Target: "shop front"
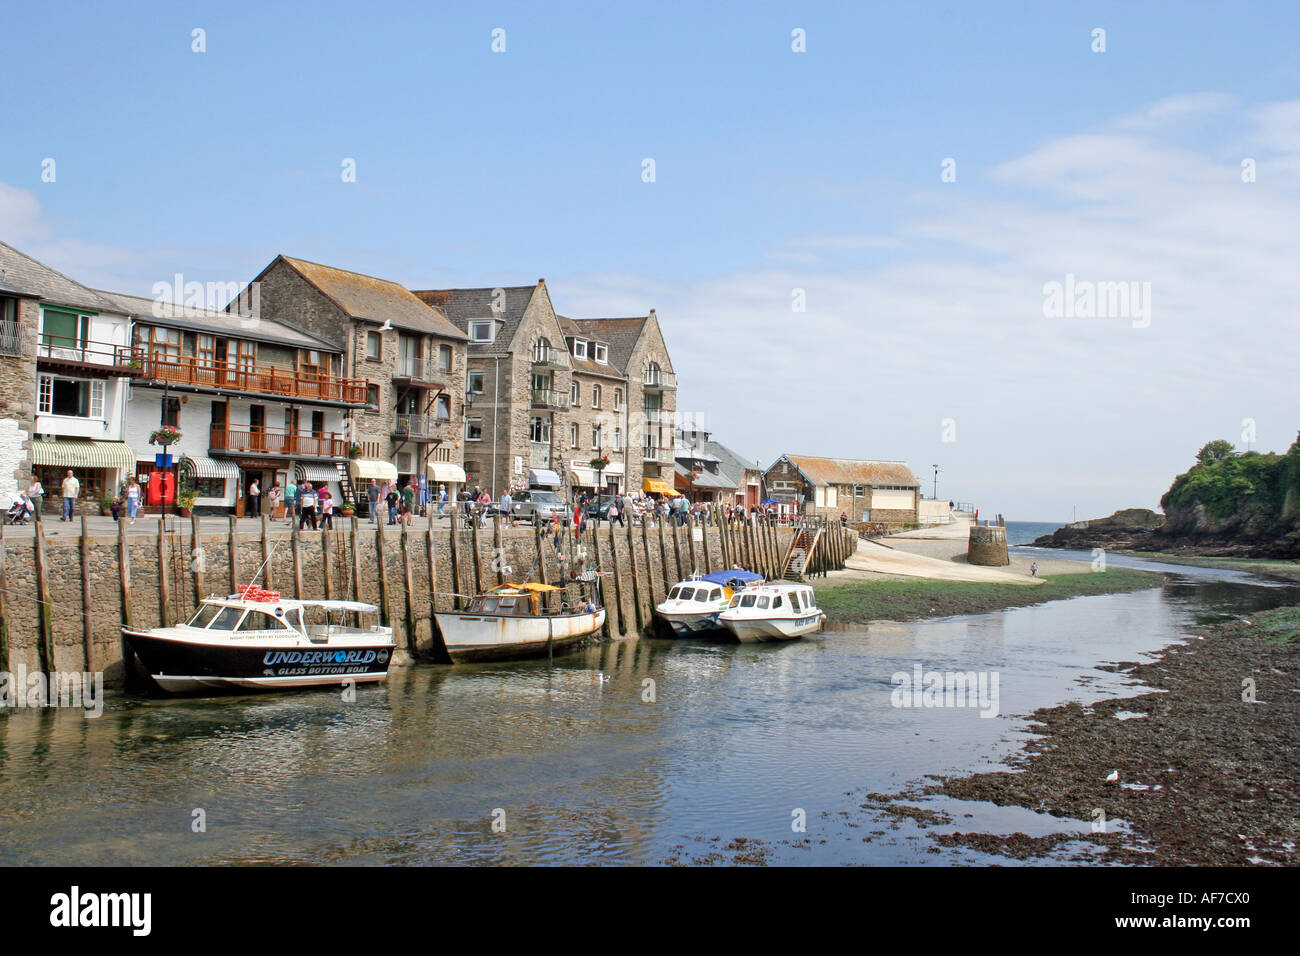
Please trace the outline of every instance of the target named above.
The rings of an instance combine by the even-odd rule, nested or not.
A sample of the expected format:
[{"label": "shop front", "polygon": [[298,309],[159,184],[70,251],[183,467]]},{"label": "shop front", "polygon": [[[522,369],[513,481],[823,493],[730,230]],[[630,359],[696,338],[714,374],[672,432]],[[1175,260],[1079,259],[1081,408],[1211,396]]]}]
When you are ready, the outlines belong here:
[{"label": "shop front", "polygon": [[33,469],[45,492],[43,512],[57,515],[62,509],[61,487],[68,470],[72,470],[80,485],[77,512],[99,513],[100,502],[115,496],[134,468],[136,455],[125,442],[74,438],[57,438],[32,441]]}]

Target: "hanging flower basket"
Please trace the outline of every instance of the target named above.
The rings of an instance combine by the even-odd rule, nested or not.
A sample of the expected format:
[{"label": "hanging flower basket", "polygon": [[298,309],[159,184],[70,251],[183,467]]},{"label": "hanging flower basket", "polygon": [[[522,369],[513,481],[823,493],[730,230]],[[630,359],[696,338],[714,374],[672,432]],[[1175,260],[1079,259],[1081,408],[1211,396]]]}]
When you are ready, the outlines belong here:
[{"label": "hanging flower basket", "polygon": [[173,445],[179,443],[183,437],[179,430],[170,426],[166,426],[153,431],[150,436],[150,443],[163,446]]},{"label": "hanging flower basket", "polygon": [[610,460],[607,454],[590,460],[589,464],[592,469],[598,471],[603,471],[610,465]]},{"label": "hanging flower basket", "polygon": [[692,483],[698,479],[698,474],[694,471],[689,471],[686,475],[688,481]]}]

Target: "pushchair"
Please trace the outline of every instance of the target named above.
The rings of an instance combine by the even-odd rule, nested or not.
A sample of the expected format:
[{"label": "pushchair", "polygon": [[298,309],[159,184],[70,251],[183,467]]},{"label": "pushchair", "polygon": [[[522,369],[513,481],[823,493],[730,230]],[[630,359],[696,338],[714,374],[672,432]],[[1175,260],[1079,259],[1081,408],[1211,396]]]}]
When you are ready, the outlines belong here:
[{"label": "pushchair", "polygon": [[12,504],[5,514],[5,523],[9,525],[15,525],[29,522],[32,518],[34,508],[29,498],[24,495],[14,495],[10,496]]}]

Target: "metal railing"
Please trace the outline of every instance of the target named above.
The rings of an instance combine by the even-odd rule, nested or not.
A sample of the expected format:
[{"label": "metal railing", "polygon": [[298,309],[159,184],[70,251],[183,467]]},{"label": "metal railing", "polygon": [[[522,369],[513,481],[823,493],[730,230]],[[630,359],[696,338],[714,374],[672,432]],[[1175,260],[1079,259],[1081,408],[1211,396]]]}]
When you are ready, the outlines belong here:
[{"label": "metal railing", "polygon": [[569,396],[554,389],[531,389],[531,403],[533,407],[564,409],[569,407]]},{"label": "metal railing", "polygon": [[2,322],[0,326],[0,355],[13,356],[22,356],[23,339],[22,327],[16,323]]},{"label": "metal railing", "polygon": [[339,459],[347,458],[348,446],[346,439],[333,432],[309,433],[293,433],[284,429],[244,427],[211,428],[209,446],[212,451]]},{"label": "metal railing", "polygon": [[665,463],[673,461],[673,453],[672,449],[643,446],[642,451],[642,457],[643,461],[651,461]]},{"label": "metal railing", "polygon": [[560,349],[545,347],[533,347],[531,362],[533,366],[543,366],[561,368],[566,366],[567,353]]},{"label": "metal railing", "polygon": [[393,432],[395,436],[411,439],[445,439],[450,437],[451,420],[429,415],[408,413],[396,415]]},{"label": "metal railing", "polygon": [[668,389],[676,389],[676,374],[658,369],[652,369],[646,368],[643,374],[643,387],[647,388]]},{"label": "metal railing", "polygon": [[417,357],[398,358],[394,373],[394,378],[421,382],[440,383],[450,382],[451,370],[442,368],[436,359]]},{"label": "metal railing", "polygon": [[367,400],[368,384],[367,380],[342,378],[321,373],[305,372],[271,366],[154,352],[142,355],[142,377],[151,380],[212,389],[281,396],[291,398],[311,398],[350,404],[364,404]]},{"label": "metal railing", "polygon": [[42,333],[38,344],[37,359],[121,368],[124,374],[133,374],[140,367],[144,354],[143,350],[136,347],[97,342],[81,338],[60,336]]}]

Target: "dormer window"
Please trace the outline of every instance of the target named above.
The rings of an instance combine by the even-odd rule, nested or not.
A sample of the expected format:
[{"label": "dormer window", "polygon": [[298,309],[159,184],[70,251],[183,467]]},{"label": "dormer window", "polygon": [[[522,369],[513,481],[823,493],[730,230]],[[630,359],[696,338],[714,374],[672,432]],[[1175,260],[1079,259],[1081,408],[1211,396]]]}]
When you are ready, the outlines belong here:
[{"label": "dormer window", "polygon": [[573,342],[573,355],[577,358],[586,359],[588,355],[588,344],[587,340],[579,339],[575,338]]},{"label": "dormer window", "polygon": [[483,344],[494,342],[495,332],[495,322],[491,320],[476,320],[469,323],[469,335],[471,342]]},{"label": "dormer window", "polygon": [[594,344],[594,358],[597,363],[602,364],[608,364],[607,346],[602,344]]}]

